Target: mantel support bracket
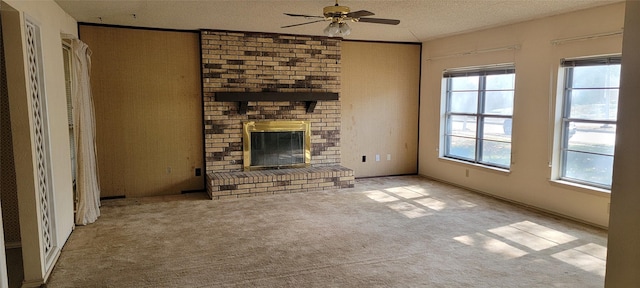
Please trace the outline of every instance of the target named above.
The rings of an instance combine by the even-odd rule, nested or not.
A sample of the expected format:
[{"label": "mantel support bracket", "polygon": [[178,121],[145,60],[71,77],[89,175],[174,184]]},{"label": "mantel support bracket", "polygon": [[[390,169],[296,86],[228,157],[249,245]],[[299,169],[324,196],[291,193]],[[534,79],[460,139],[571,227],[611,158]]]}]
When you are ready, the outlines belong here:
[{"label": "mantel support bracket", "polygon": [[306,101],[306,113],[313,113],[315,108],[317,104],[317,101]]},{"label": "mantel support bracket", "polygon": [[247,113],[248,107],[248,101],[239,101],[239,106],[238,113],[242,115],[245,115]]}]

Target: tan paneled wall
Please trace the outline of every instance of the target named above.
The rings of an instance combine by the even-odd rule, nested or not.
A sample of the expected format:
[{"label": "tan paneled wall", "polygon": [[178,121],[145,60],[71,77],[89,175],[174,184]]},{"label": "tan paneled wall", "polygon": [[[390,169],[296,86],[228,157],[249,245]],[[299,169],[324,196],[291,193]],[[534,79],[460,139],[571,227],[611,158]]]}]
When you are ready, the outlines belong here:
[{"label": "tan paneled wall", "polygon": [[[353,169],[356,177],[378,176],[417,173],[418,117],[419,84],[420,78],[420,44],[405,44],[354,42],[342,41],[342,52],[341,98],[342,106],[342,165]],[[362,162],[362,156],[366,156],[366,162]],[[378,154],[380,161],[375,161]]]},{"label": "tan paneled wall", "polygon": [[187,190],[204,189],[204,182],[202,176],[195,177],[195,169],[200,168],[204,176],[202,137],[202,106],[200,72],[199,34],[190,32],[163,31],[80,25],[80,37],[92,50],[92,82],[95,106],[98,160],[102,197],[124,195],[128,197],[174,194]]}]

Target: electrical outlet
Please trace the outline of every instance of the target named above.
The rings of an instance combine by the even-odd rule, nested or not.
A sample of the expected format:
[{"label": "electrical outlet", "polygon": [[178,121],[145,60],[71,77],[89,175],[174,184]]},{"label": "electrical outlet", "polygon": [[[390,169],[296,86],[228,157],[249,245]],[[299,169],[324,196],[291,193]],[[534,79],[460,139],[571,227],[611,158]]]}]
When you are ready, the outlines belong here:
[{"label": "electrical outlet", "polygon": [[196,168],[195,170],[195,174],[196,178],[197,176],[201,176],[202,172],[201,174],[201,168]]},{"label": "electrical outlet", "polygon": [[366,157],[364,154],[362,157],[362,162],[366,162]]},{"label": "electrical outlet", "polygon": [[387,154],[387,160],[390,161],[391,159],[391,154]]},{"label": "electrical outlet", "polygon": [[379,162],[380,160],[380,156],[381,155],[377,154],[375,156],[375,161]]}]

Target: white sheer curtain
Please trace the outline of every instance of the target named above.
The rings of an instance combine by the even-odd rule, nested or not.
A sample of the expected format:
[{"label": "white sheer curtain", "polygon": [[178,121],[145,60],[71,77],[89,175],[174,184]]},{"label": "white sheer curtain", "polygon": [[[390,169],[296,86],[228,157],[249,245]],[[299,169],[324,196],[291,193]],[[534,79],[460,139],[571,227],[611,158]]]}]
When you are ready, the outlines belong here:
[{"label": "white sheer curtain", "polygon": [[99,207],[100,205],[100,192],[97,165],[97,158],[95,142],[95,122],[93,102],[90,83],[91,55],[92,52],[86,44],[80,40],[74,39],[72,42],[72,47],[73,59],[72,64],[73,82],[72,91],[73,117],[75,140],[77,169],[76,184],[78,203],[75,222],[79,225],[85,225],[95,222],[100,215]]}]

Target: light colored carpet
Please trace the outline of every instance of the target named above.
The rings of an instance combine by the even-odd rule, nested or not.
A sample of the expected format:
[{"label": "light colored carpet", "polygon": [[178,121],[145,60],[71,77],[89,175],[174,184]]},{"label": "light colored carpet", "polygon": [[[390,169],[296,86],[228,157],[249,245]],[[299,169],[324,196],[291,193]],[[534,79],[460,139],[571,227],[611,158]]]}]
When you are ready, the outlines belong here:
[{"label": "light colored carpet", "polygon": [[357,179],[356,188],[336,191],[313,192],[216,201],[207,200],[203,194],[103,201],[102,215],[95,224],[75,229],[64,249],[46,287],[56,287],[603,287],[606,251],[606,231],[547,216],[461,189],[415,176]]}]

